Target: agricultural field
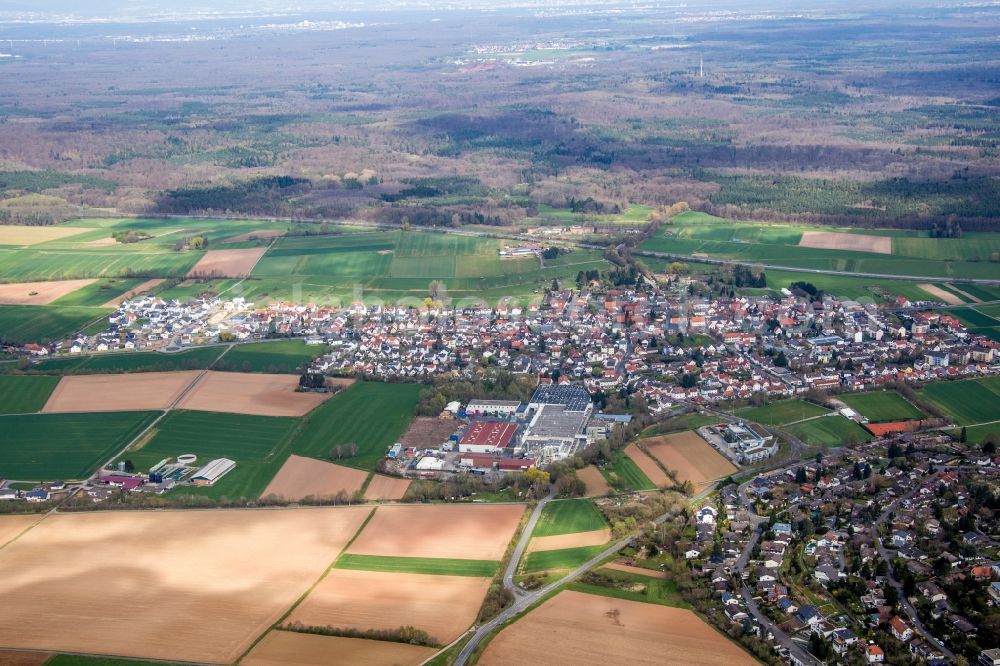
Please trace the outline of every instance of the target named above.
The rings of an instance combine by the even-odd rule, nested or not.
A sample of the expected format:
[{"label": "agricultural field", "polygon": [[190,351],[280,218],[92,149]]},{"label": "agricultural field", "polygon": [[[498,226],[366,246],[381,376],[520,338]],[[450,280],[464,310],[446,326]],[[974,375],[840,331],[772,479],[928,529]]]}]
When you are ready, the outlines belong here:
[{"label": "agricultural field", "polygon": [[248,248],[242,249],[208,250],[188,272],[187,277],[246,277],[266,251],[266,248]]},{"label": "agricultural field", "polygon": [[146,291],[159,284],[159,280],[149,280],[142,278],[104,278],[86,280],[87,284],[57,299],[53,304],[60,305],[100,307],[116,307],[119,302],[138,293]]},{"label": "agricultural field", "polygon": [[386,641],[330,636],[275,630],[267,634],[240,663],[244,666],[317,666],[328,662],[330,655],[337,655],[338,660],[357,666],[418,666],[434,656],[438,649],[427,647]]},{"label": "agricultural field", "polygon": [[785,429],[810,445],[823,446],[839,446],[868,441],[873,437],[853,420],[838,415],[818,418],[789,426]]},{"label": "agricultural field", "polygon": [[636,463],[629,456],[622,452],[616,452],[614,455],[615,461],[600,471],[611,486],[625,490],[634,490],[638,491],[655,490],[656,486]]},{"label": "agricultural field", "polygon": [[339,393],[308,415],[305,423],[294,439],[291,451],[299,455],[316,458],[328,458],[336,445],[357,445],[357,454],[340,458],[335,462],[370,471],[405,430],[414,415],[421,387],[414,384],[394,384],[370,382],[358,382]]},{"label": "agricultural field", "polygon": [[0,566],[6,573],[0,581],[0,593],[8,602],[0,612],[0,648],[20,648],[222,664],[233,663],[257,637],[278,620],[321,575],[363,522],[369,509],[345,507],[289,510],[233,510],[81,513],[50,516],[0,551]]},{"label": "agricultural field", "polygon": [[399,500],[403,498],[411,482],[407,479],[386,476],[378,474],[374,474],[365,489],[363,497],[367,501]]},{"label": "agricultural field", "polygon": [[38,361],[31,366],[30,370],[36,372],[66,374],[124,373],[133,372],[168,372],[172,371],[202,369],[209,367],[226,348],[221,346],[206,346],[175,353],[147,352],[119,352],[93,355],[60,357]]},{"label": "agricultural field", "polygon": [[275,340],[263,342],[235,345],[219,359],[215,366],[216,370],[243,372],[257,372],[275,374],[296,374],[302,367],[327,351],[326,345],[307,345],[303,340]]},{"label": "agricultural field", "polygon": [[607,495],[611,488],[607,481],[598,468],[593,465],[589,465],[576,472],[578,478],[584,482],[587,496],[596,497]]},{"label": "agricultural field", "polygon": [[435,575],[411,573],[392,573],[335,568],[326,575],[291,614],[287,622],[313,626],[327,626],[359,630],[376,629],[391,630],[410,625],[427,632],[435,643],[445,645],[455,639],[473,623],[491,581],[490,577]]},{"label": "agricultural field", "polygon": [[[80,280],[61,280],[37,282],[0,283],[0,304],[11,305],[46,305],[58,300],[63,300],[67,295],[84,289],[95,282],[92,278]],[[78,303],[72,302],[64,304],[75,305],[101,305],[101,303]]]},{"label": "agricultural field", "polygon": [[[331,393],[301,392],[296,391],[299,381],[299,375],[281,375],[209,371],[200,377],[176,407],[184,409],[269,416],[304,416],[331,397]],[[336,380],[341,386],[350,385],[353,380]]]},{"label": "agricultural field", "polygon": [[641,472],[645,477],[653,483],[655,487],[665,487],[673,485],[673,481],[669,478],[656,462],[634,443],[627,446],[624,450],[626,456]]},{"label": "agricultural field", "polygon": [[136,373],[66,376],[61,379],[42,410],[47,413],[88,412],[111,412],[135,410],[164,410],[170,408],[199,376],[199,371],[185,371],[158,373]]},{"label": "agricultural field", "polygon": [[124,412],[120,413],[57,414],[13,415],[0,417],[0,432],[4,433],[4,453],[0,460],[0,478],[29,481],[85,479],[101,464],[142,432],[158,414],[154,412]]},{"label": "agricultural field", "polygon": [[335,567],[339,569],[390,573],[410,573],[414,574],[483,577],[489,578],[495,575],[499,567],[499,562],[487,560],[452,558],[438,558],[391,556],[363,555],[345,553],[335,562]]},{"label": "agricultural field", "polygon": [[614,581],[614,587],[578,581],[570,584],[567,589],[607,597],[681,608],[689,607],[677,589],[674,581],[663,578],[659,572],[631,567],[626,570],[615,568],[610,564],[598,570],[602,576],[606,576]]},{"label": "agricultural field", "polygon": [[776,402],[759,408],[747,408],[736,411],[736,415],[747,420],[768,425],[781,426],[798,421],[828,414],[830,410],[814,403],[796,399]]},{"label": "agricultural field", "polygon": [[920,393],[922,398],[936,405],[958,425],[971,425],[991,422],[1000,419],[1000,378],[990,377],[991,378],[937,382],[927,385]]},{"label": "agricultural field", "polygon": [[106,317],[111,309],[76,306],[60,306],[0,305],[0,341],[8,343],[42,343],[65,338],[85,328],[88,324]]},{"label": "agricultural field", "polygon": [[37,412],[41,410],[59,381],[59,377],[39,376],[0,375],[0,415],[9,414],[25,414]]},{"label": "agricultural field", "polygon": [[438,505],[388,505],[379,507],[360,535],[353,541],[347,552],[352,555],[369,555],[390,557],[483,560],[497,561],[501,559],[524,511],[524,506],[519,504],[442,504]]},{"label": "agricultural field", "polygon": [[693,431],[687,431],[645,440],[644,444],[651,455],[675,475],[677,483],[691,482],[698,491],[714,481],[732,474],[737,471],[737,467],[705,441],[700,435]]},{"label": "agricultural field", "polygon": [[555,500],[546,505],[535,528],[527,552],[549,551],[605,544],[611,539],[611,532],[603,516],[591,501],[583,499]]},{"label": "agricultural field", "polygon": [[13,515],[4,515],[0,516],[0,547],[5,545],[41,519],[41,516],[34,514],[17,514]]},{"label": "agricultural field", "polygon": [[321,498],[330,498],[342,493],[349,497],[360,491],[368,475],[363,471],[309,458],[292,455],[286,461],[262,493],[262,498],[274,495],[290,501],[298,501],[308,497]]},{"label": "agricultural field", "polygon": [[79,235],[87,230],[63,226],[32,226],[10,225],[0,225],[0,246],[28,246]]},{"label": "agricultural field", "polygon": [[600,666],[616,663],[661,664],[664,655],[670,655],[670,663],[691,666],[712,663],[749,665],[757,662],[689,610],[577,592],[570,590],[561,592],[501,631],[488,645],[478,662],[483,666],[501,666],[518,663],[531,663],[537,656],[538,646],[544,645],[547,653],[558,654],[561,661],[574,664]]},{"label": "agricultural field", "polygon": [[122,456],[121,460],[131,460],[137,471],[145,472],[162,460],[190,453],[198,456],[198,462],[203,463],[223,456],[237,462],[236,468],[210,487],[182,487],[170,491],[175,495],[201,495],[213,498],[258,498],[285,461],[290,438],[298,420],[290,418],[256,416],[184,410],[171,412],[159,422],[151,432]]},{"label": "agricultural field", "polygon": [[526,573],[534,573],[546,571],[555,571],[572,569],[581,565],[599,555],[607,546],[603,544],[580,546],[569,548],[562,548],[554,550],[544,550],[527,553],[520,568]]},{"label": "agricultural field", "polygon": [[820,290],[842,299],[876,303],[894,300],[898,295],[913,301],[929,301],[938,300],[935,295],[921,288],[918,281],[853,277],[834,274],[819,274],[790,271],[766,270],[767,287],[775,291],[789,287],[792,283],[799,282],[811,283]]},{"label": "agricultural field", "polygon": [[837,397],[850,407],[873,422],[882,422],[899,421],[924,418],[924,414],[915,406],[897,393],[886,391],[844,395]]}]

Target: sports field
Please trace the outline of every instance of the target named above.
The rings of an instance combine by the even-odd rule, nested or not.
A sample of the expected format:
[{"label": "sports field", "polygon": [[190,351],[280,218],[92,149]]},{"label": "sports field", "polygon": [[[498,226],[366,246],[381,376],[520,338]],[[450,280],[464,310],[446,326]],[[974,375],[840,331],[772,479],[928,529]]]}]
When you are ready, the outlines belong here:
[{"label": "sports field", "polygon": [[862,393],[838,396],[847,405],[873,422],[881,422],[898,421],[923,418],[925,416],[919,409],[897,393],[888,391]]},{"label": "sports field", "polygon": [[292,501],[302,500],[308,497],[321,498],[334,497],[343,492],[349,497],[360,490],[368,475],[363,471],[309,458],[292,455],[286,461],[262,493],[262,497],[273,495]]},{"label": "sports field", "polygon": [[742,418],[759,423],[778,426],[829,413],[830,410],[819,405],[801,400],[794,399],[776,402],[759,408],[748,408],[739,410],[735,413]]},{"label": "sports field", "polygon": [[417,558],[484,560],[496,561],[501,559],[525,509],[521,504],[439,504],[435,505],[388,505],[379,507],[360,535],[355,539],[348,550],[348,554]]},{"label": "sports field", "polygon": [[328,457],[335,446],[355,444],[358,448],[357,456],[337,459],[338,463],[370,471],[405,431],[414,414],[421,386],[412,384],[393,384],[373,382],[358,382],[342,391],[306,417],[306,422],[294,440],[291,451],[300,455],[322,459]]},{"label": "sports field", "polygon": [[221,664],[231,664],[318,579],[365,519],[369,509],[353,507],[332,509],[105,512],[52,515],[0,551],[0,595],[7,601],[0,610],[0,648],[23,648]]},{"label": "sports field", "polygon": [[838,415],[819,418],[788,426],[787,430],[807,443],[812,445],[829,446],[839,446],[868,441],[872,439],[871,435],[853,420]]},{"label": "sports field", "polygon": [[267,634],[240,663],[244,666],[328,666],[331,655],[336,655],[337,660],[355,666],[418,666],[433,656],[438,649],[428,647],[385,641],[320,635],[276,630]]},{"label": "sports field", "polygon": [[75,306],[58,306],[0,305],[0,342],[13,343],[41,343],[62,339],[79,331],[92,322],[106,317],[111,311],[110,309]]},{"label": "sports field", "polygon": [[21,414],[32,413],[40,411],[59,382],[59,378],[51,376],[34,376],[0,375],[0,414]]},{"label": "sports field", "polygon": [[954,422],[959,425],[968,425],[991,422],[1000,419],[1000,377],[987,378],[958,381],[944,381],[930,384],[921,391],[922,398],[936,405],[953,418]]},{"label": "sports field", "polygon": [[163,410],[172,406],[182,394],[199,376],[199,371],[191,371],[67,376],[62,378],[50,396],[43,410],[48,413],[148,410]]},{"label": "sports field", "polygon": [[182,410],[171,412],[156,425],[152,435],[137,443],[136,448],[125,453],[121,459],[132,460],[137,471],[146,472],[154,465],[165,459],[172,459],[188,453],[197,455],[199,464],[222,456],[236,461],[238,466],[212,486],[196,488],[192,487],[177,488],[171,493],[204,495],[214,498],[254,498],[259,497],[284,462],[291,434],[297,423],[297,419]]},{"label": "sports field", "polygon": [[30,481],[86,478],[102,463],[134,438],[157,416],[157,412],[120,412],[116,413],[42,414],[5,416],[0,417],[0,430],[3,434],[3,454],[0,458],[0,478]]},{"label": "sports field", "polygon": [[217,363],[214,369],[221,370],[243,372],[259,372],[277,374],[296,374],[302,366],[309,364],[312,360],[326,352],[327,348],[323,345],[307,345],[303,340],[276,340],[238,345],[232,347]]},{"label": "sports field", "polygon": [[600,666],[611,664],[657,665],[663,663],[667,654],[669,663],[690,666],[709,664],[753,665],[756,661],[689,610],[564,590],[500,632],[489,644],[477,664],[484,666],[506,666],[510,664],[537,663],[539,646],[543,646],[547,654],[556,655],[559,663]]},{"label": "sports field", "polygon": [[700,435],[692,430],[644,440],[644,444],[652,456],[658,460],[666,469],[674,473],[678,482],[690,481],[698,491],[707,484],[736,472],[737,467],[705,441]]},{"label": "sports field", "polygon": [[473,623],[491,581],[489,577],[430,575],[407,573],[388,573],[335,568],[315,587],[289,617],[288,622],[300,622],[306,625],[356,629],[397,629],[403,626],[412,626],[427,632],[434,642],[444,645],[452,641]]}]

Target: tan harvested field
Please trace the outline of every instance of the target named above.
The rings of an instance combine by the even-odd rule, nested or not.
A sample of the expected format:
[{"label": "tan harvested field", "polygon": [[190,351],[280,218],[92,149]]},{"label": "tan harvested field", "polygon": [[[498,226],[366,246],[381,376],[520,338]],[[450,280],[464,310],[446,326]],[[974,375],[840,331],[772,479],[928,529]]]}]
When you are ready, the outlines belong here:
[{"label": "tan harvested field", "polygon": [[0,547],[1,547],[15,538],[25,530],[42,519],[44,515],[34,514],[27,514],[23,515],[8,515],[0,516]]},{"label": "tan harvested field", "polygon": [[586,487],[586,496],[591,497],[604,496],[610,491],[610,487],[606,480],[599,470],[593,465],[589,465],[577,471],[578,478],[583,481]]},{"label": "tan harvested field", "polygon": [[93,283],[96,279],[78,279],[70,280],[0,284],[0,304],[9,305],[46,305],[66,295]]},{"label": "tan harvested field", "polygon": [[922,290],[926,292],[935,298],[949,305],[959,305],[963,304],[963,300],[957,296],[934,285],[929,283],[924,283],[916,285]]},{"label": "tan harvested field", "polygon": [[364,499],[369,501],[384,500],[397,500],[403,497],[411,482],[407,479],[391,477],[377,474],[373,477],[365,491],[364,495]]},{"label": "tan harvested field", "polygon": [[491,581],[487,578],[332,569],[288,618],[291,623],[297,621],[307,625],[360,629],[393,629],[409,625],[425,631],[437,642],[447,645],[474,622]]},{"label": "tan harvested field", "polygon": [[887,237],[862,234],[831,232],[807,231],[802,234],[799,246],[804,247],[888,254],[892,253],[892,237]]},{"label": "tan harvested field", "polygon": [[625,453],[656,486],[661,487],[672,485],[672,482],[663,471],[655,462],[633,443],[628,445],[624,451]]},{"label": "tan harvested field", "polygon": [[611,537],[611,533],[609,527],[596,530],[569,534],[531,538],[528,548],[528,552],[533,552],[557,550],[588,546],[601,545],[607,543]]},{"label": "tan harvested field", "polygon": [[291,455],[260,496],[265,497],[273,494],[291,501],[298,501],[307,497],[326,498],[333,497],[343,491],[349,496],[360,490],[368,475],[366,472],[310,458]]},{"label": "tan harvested field", "polygon": [[604,666],[608,664],[657,665],[667,663],[684,666],[715,664],[738,666],[758,663],[689,610],[585,594],[565,590],[496,635],[477,663],[481,666],[509,666],[513,664],[553,664],[580,666]]},{"label": "tan harvested field", "polygon": [[434,648],[384,641],[318,635],[285,631],[272,631],[240,662],[242,666],[335,666],[343,664],[354,666],[416,666],[424,662],[438,651]]},{"label": "tan harvested field", "polygon": [[8,651],[0,650],[0,663],[4,666],[41,666],[47,662],[53,655],[52,653],[42,652],[30,652]]},{"label": "tan harvested field", "polygon": [[661,579],[667,579],[666,572],[652,570],[626,564],[619,562],[612,562],[603,566],[602,569],[607,569],[635,574]]},{"label": "tan harvested field", "polygon": [[458,428],[461,424],[451,419],[444,419],[436,417],[415,417],[399,441],[408,446],[414,446],[420,448],[436,447],[445,442]]},{"label": "tan harvested field", "polygon": [[184,397],[177,407],[185,409],[271,416],[303,416],[331,397],[332,393],[297,392],[299,377],[295,375],[277,375],[257,373],[241,373],[209,371]]},{"label": "tan harvested field", "polygon": [[347,551],[354,554],[412,557],[496,560],[501,559],[524,511],[525,506],[516,504],[443,504],[439,505],[396,505],[379,507],[365,528]]},{"label": "tan harvested field", "polygon": [[24,648],[210,663],[231,663],[263,632],[276,621],[315,582],[364,521],[370,510],[362,507],[279,510],[239,510],[107,512],[53,515],[0,551],[0,648]]},{"label": "tan harvested field", "polygon": [[164,278],[154,278],[142,283],[133,289],[105,303],[102,307],[115,307],[124,301],[133,298],[142,293],[150,290],[164,282]]},{"label": "tan harvested field", "polygon": [[81,228],[50,226],[34,226],[0,225],[0,245],[31,245],[70,237],[93,231],[93,228]]},{"label": "tan harvested field", "polygon": [[692,430],[648,439],[644,443],[651,454],[664,465],[666,469],[674,471],[679,482],[691,481],[696,487],[706,483],[729,475],[737,471],[737,467],[713,448],[699,435]]},{"label": "tan harvested field", "polygon": [[221,243],[232,243],[248,241],[256,239],[271,239],[283,236],[287,233],[286,230],[262,230],[235,236],[224,239]]},{"label": "tan harvested field", "polygon": [[266,250],[266,246],[259,248],[220,250],[209,250],[188,273],[188,276],[246,277]]},{"label": "tan harvested field", "polygon": [[171,406],[198,376],[200,371],[189,371],[137,373],[108,375],[65,376],[61,379],[42,410],[47,413],[58,412],[86,412],[166,409]]}]

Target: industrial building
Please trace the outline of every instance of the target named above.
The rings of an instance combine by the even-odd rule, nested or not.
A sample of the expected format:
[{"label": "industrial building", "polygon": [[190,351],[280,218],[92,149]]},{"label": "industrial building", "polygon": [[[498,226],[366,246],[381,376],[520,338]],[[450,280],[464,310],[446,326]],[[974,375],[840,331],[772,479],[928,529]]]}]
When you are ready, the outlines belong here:
[{"label": "industrial building", "polygon": [[473,400],[468,403],[465,411],[467,416],[485,416],[508,417],[514,415],[521,406],[521,401],[493,400]]},{"label": "industrial building", "polygon": [[543,404],[539,408],[532,419],[518,449],[520,453],[539,459],[543,464],[568,457],[587,446],[588,440],[585,430],[590,417],[590,410],[582,411],[570,411],[565,405]]},{"label": "industrial building", "polygon": [[593,409],[593,403],[589,392],[580,384],[547,384],[538,386],[528,404],[528,412],[535,412],[545,405],[556,405],[563,406],[567,412],[584,412],[589,416]]},{"label": "industrial building", "polygon": [[514,443],[519,428],[517,424],[501,421],[473,421],[459,440],[459,451],[465,453],[497,453],[510,446]]},{"label": "industrial building", "polygon": [[200,486],[211,486],[236,467],[236,462],[226,458],[219,458],[209,462],[195,473],[190,480],[192,484]]}]

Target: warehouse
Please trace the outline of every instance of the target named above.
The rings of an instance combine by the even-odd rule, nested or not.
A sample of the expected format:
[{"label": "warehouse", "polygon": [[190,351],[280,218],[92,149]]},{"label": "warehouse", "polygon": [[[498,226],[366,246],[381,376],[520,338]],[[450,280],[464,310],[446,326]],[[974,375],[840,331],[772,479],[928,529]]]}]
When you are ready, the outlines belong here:
[{"label": "warehouse", "polygon": [[545,404],[541,406],[533,418],[518,450],[525,454],[539,459],[541,464],[565,458],[586,447],[587,441],[585,429],[589,419],[590,409],[583,411],[573,411],[562,405]]},{"label": "warehouse", "polygon": [[465,453],[496,453],[511,445],[514,441],[518,428],[517,424],[495,421],[473,421],[459,441],[459,451]]},{"label": "warehouse", "polygon": [[529,402],[528,409],[534,412],[540,410],[543,405],[562,405],[567,412],[584,412],[589,416],[593,408],[592,400],[590,394],[581,384],[567,384],[557,385],[550,384],[538,386]]},{"label": "warehouse", "polygon": [[520,401],[490,400],[472,400],[467,406],[465,411],[467,416],[485,416],[508,417],[516,413],[521,405]]},{"label": "warehouse", "polygon": [[200,486],[211,486],[236,467],[236,462],[226,458],[219,458],[209,462],[203,467],[197,471],[191,479],[192,484]]}]

